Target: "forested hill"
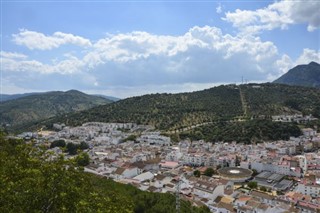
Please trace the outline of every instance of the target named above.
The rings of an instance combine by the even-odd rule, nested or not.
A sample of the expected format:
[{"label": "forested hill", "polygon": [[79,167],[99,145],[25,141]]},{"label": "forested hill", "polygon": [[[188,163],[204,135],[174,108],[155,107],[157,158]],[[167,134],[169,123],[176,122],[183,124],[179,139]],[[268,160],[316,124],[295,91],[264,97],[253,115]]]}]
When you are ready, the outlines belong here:
[{"label": "forested hill", "polygon": [[317,117],[320,117],[320,89],[298,86],[293,86],[278,84],[274,84],[268,83],[266,84],[253,84],[245,85],[241,86],[247,105],[248,111],[248,115],[252,116],[259,115],[273,115],[286,114],[301,113],[307,115],[311,114]]},{"label": "forested hill", "polygon": [[274,83],[279,83],[291,85],[296,85],[320,88],[320,64],[319,64],[315,62],[312,62],[306,65],[299,65],[291,69],[286,73],[276,80],[275,79]]},{"label": "forested hill", "polygon": [[298,113],[311,114],[320,117],[320,89],[266,83],[268,84],[251,84],[238,86],[234,85],[226,85],[200,91],[190,93],[170,94],[157,94],[147,95],[125,99],[111,104],[97,107],[84,111],[53,118],[37,124],[38,126],[45,125],[49,127],[54,123],[58,122],[62,122],[72,126],[79,125],[85,122],[93,121],[108,122],[133,122],[152,125],[162,130],[173,130],[198,124],[220,120],[229,120],[243,118],[251,118],[252,116],[265,115],[291,114]]},{"label": "forested hill", "polygon": [[108,100],[104,98],[90,95],[75,90],[71,90],[66,92],[50,92],[38,94],[30,95],[13,100],[11,100],[0,103],[0,112],[1,124],[10,124],[11,126],[28,125],[33,122],[35,122],[55,116],[60,115],[71,112],[79,111],[88,109],[95,106],[111,103],[112,101]]}]

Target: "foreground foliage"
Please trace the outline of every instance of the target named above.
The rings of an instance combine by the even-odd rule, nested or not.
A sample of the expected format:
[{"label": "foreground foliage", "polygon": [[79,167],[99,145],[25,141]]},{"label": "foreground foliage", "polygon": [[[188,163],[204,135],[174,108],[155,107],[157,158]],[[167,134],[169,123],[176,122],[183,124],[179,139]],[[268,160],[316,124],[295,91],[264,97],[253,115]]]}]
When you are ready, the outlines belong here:
[{"label": "foreground foliage", "polygon": [[[45,149],[41,147],[35,147],[32,143],[28,144],[14,139],[4,139],[1,135],[0,142],[0,212],[111,212],[171,212],[175,212],[175,196],[167,194],[143,192],[132,186],[120,184],[107,179],[84,173],[81,167],[77,167],[74,161],[65,159],[61,156],[53,159],[51,154]],[[182,201],[182,212],[191,212],[191,203]],[[194,212],[209,212],[207,208],[193,208]]]}]

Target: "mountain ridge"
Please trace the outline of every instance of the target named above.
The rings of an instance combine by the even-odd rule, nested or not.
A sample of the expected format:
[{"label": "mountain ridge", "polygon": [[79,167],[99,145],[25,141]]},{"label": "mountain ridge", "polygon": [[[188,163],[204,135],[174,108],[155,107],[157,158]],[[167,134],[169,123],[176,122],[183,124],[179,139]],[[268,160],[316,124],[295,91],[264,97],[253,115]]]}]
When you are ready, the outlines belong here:
[{"label": "mountain ridge", "polygon": [[[55,91],[37,92],[24,93],[10,94],[1,94],[1,98],[0,103],[3,102],[11,100],[19,99],[20,98],[29,96],[34,95],[40,94],[44,94],[52,92],[64,92],[77,91],[79,90],[72,89],[71,90],[65,91]],[[121,99],[120,98],[98,94],[87,94],[90,95],[106,98],[105,99],[113,101],[117,101]],[[80,90],[79,92],[81,92]],[[86,94],[85,92],[84,94]]]},{"label": "mountain ridge", "polygon": [[34,94],[3,102],[0,103],[0,113],[1,121],[2,125],[8,125],[12,126],[19,125],[36,122],[40,120],[46,119],[54,116],[61,115],[67,113],[84,110],[98,105],[102,105],[107,104],[113,101],[100,97],[92,96],[76,90],[70,90],[65,92],[59,91],[54,91]]},{"label": "mountain ridge", "polygon": [[304,86],[311,87],[320,88],[320,64],[317,63],[313,61],[308,64],[300,65],[298,65],[291,69],[286,73],[274,81],[272,82],[274,83],[278,83],[291,85]]}]

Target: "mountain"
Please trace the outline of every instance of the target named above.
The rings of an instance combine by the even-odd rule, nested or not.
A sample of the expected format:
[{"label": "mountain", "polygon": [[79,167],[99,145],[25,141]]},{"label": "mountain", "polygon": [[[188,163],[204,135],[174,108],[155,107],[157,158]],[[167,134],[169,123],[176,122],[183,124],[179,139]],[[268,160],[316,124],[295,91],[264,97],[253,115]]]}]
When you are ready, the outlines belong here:
[{"label": "mountain", "polygon": [[266,84],[224,85],[201,91],[188,93],[172,94],[155,94],[129,98],[118,101],[111,104],[95,107],[81,112],[68,114],[50,119],[37,124],[39,126],[44,125],[48,127],[54,123],[62,122],[72,126],[80,125],[85,122],[93,121],[108,122],[135,122],[139,124],[150,124],[161,130],[171,131],[199,124],[204,124],[207,122],[214,122],[224,120],[236,120],[246,118],[276,115],[283,114],[293,114],[297,113],[310,114],[320,117],[320,90],[313,88],[266,83]]},{"label": "mountain", "polygon": [[9,124],[12,126],[17,126],[32,123],[55,116],[60,115],[67,113],[79,111],[84,110],[91,108],[95,106],[107,104],[113,102],[107,99],[90,95],[74,90],[69,90],[71,91],[63,92],[57,91],[30,95],[16,99],[7,101],[0,103],[0,115],[2,124]]},{"label": "mountain", "polygon": [[[5,101],[17,99],[22,97],[31,96],[29,95],[43,94],[43,92],[35,92],[31,93],[15,94],[1,94],[0,102],[5,102]],[[105,99],[110,100],[114,102],[120,100],[120,98],[98,94],[94,94],[94,96],[105,98]]]},{"label": "mountain", "polygon": [[299,65],[291,69],[286,73],[272,83],[278,83],[292,85],[315,87],[320,88],[320,64],[319,64],[315,62],[312,62],[306,65]]},{"label": "mountain", "polygon": [[1,94],[1,98],[0,102],[4,102],[5,101],[17,99],[19,98],[28,96],[32,95],[41,94],[39,93],[33,92],[35,93],[31,93],[15,94],[10,95],[8,94]]},{"label": "mountain", "polygon": [[110,100],[114,102],[121,100],[121,99],[116,97],[103,95],[99,94],[93,94],[96,96],[104,98]]}]

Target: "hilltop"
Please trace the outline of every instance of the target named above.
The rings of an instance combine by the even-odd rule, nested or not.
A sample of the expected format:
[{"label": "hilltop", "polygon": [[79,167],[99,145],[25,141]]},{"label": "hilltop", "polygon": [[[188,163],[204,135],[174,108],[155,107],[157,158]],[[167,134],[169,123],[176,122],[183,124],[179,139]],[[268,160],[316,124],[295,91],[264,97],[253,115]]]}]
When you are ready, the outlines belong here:
[{"label": "hilltop", "polygon": [[286,73],[272,83],[278,83],[292,85],[304,86],[320,88],[320,64],[319,64],[315,62],[312,62],[306,65],[299,65],[291,69]]},{"label": "hilltop", "polygon": [[71,91],[63,92],[57,91],[30,95],[16,99],[7,101],[0,103],[0,115],[2,124],[8,124],[12,126],[28,125],[31,123],[37,122],[51,117],[61,115],[66,113],[82,111],[91,108],[95,106],[107,104],[113,102],[104,98],[86,94],[75,90],[69,90]]}]

